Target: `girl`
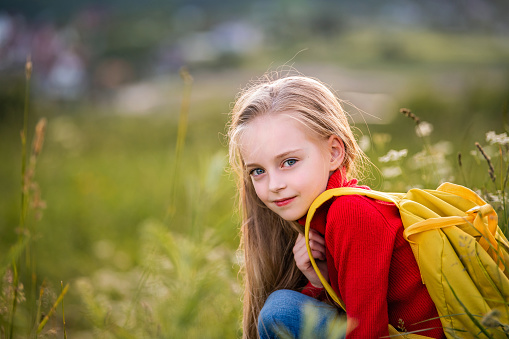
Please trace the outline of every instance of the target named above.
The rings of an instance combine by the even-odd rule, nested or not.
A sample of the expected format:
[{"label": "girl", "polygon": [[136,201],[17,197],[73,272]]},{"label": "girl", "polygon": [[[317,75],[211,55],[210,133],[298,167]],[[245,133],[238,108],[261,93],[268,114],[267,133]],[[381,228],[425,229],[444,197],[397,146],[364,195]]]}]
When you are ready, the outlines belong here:
[{"label": "girl", "polygon": [[[229,129],[230,162],[238,175],[238,188],[243,221],[241,228],[241,248],[244,252],[244,282],[245,286],[243,324],[244,338],[264,338],[277,337],[278,331],[285,330],[297,338],[302,328],[302,304],[307,303],[313,306],[318,318],[314,336],[325,336],[327,324],[339,313],[336,308],[327,303],[323,288],[309,260],[303,235],[303,226],[307,211],[314,199],[326,189],[345,186],[357,186],[356,176],[359,168],[367,159],[358,146],[339,101],[327,87],[318,81],[303,76],[291,76],[253,86],[241,94],[232,111]],[[410,247],[402,236],[403,228],[396,206],[357,195],[337,198],[316,213],[311,226],[310,244],[313,255],[319,262],[321,272],[344,302],[350,325],[355,323],[355,328],[348,334],[347,338],[376,338],[388,335],[388,323],[405,331],[425,330],[418,334],[439,338],[445,337],[434,305],[420,277],[419,271]]]}]

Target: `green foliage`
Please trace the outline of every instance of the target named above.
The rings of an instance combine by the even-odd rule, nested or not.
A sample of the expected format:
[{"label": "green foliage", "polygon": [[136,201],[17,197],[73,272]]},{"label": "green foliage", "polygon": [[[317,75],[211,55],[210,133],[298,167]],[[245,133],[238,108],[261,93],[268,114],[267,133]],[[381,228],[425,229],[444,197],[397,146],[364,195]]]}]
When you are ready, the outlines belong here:
[{"label": "green foliage", "polygon": [[136,338],[144,337],[157,338],[179,337],[198,338],[235,338],[238,334],[238,323],[240,311],[240,302],[232,302],[240,290],[234,268],[234,252],[222,246],[215,246],[217,240],[212,229],[205,231],[198,240],[169,232],[167,226],[156,220],[148,220],[140,228],[141,249],[140,254],[141,266],[126,272],[105,269],[97,272],[91,277],[82,278],[77,281],[77,287],[84,300],[88,317],[92,319],[100,337],[116,337],[120,330]]},{"label": "green foliage", "polygon": [[[241,301],[236,250],[239,241],[234,186],[225,169],[227,157],[223,136],[230,96],[190,101],[187,131],[182,138],[179,160],[175,162],[179,105],[171,104],[164,111],[145,116],[111,115],[94,106],[82,106],[71,112],[65,107],[49,111],[39,104],[33,105],[36,112],[48,116],[48,127],[44,150],[39,158],[33,179],[39,183],[41,196],[47,206],[40,221],[31,206],[27,220],[31,237],[18,244],[15,229],[19,222],[19,167],[20,160],[19,121],[0,125],[4,148],[0,148],[1,163],[13,166],[0,166],[0,183],[4,189],[0,213],[0,245],[11,250],[0,255],[3,275],[0,316],[2,329],[9,324],[9,313],[15,300],[17,305],[14,332],[21,337],[33,326],[34,314],[48,314],[58,299],[57,282],[70,281],[65,308],[66,327],[70,337],[125,338],[149,337],[232,338],[240,336]],[[421,84],[415,92],[409,91],[402,103],[433,126],[433,130],[417,136],[415,123],[401,115],[388,125],[359,126],[365,136],[358,138],[368,146],[367,153],[378,169],[373,169],[371,185],[389,191],[403,191],[412,186],[435,188],[441,182],[447,180],[474,188],[498,209],[501,228],[507,227],[507,183],[509,156],[503,133],[507,130],[504,119],[504,104],[507,100],[507,87],[467,85],[454,97],[449,97]],[[14,284],[14,272],[6,267],[25,255],[27,246],[36,261],[34,284]],[[63,332],[63,318],[54,310],[41,336]],[[474,142],[478,142],[490,158],[496,179],[490,177],[488,163]],[[21,281],[26,282],[32,267],[19,274]],[[487,139],[488,131],[493,131],[496,138]],[[336,330],[339,336],[345,328],[340,326]],[[457,160],[461,151],[461,165]]]}]

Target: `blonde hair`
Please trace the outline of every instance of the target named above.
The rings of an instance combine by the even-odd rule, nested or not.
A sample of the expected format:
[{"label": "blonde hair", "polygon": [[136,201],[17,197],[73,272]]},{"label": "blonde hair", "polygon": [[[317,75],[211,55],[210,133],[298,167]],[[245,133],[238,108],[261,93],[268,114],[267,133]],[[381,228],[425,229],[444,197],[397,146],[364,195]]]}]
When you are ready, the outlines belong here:
[{"label": "blonde hair", "polygon": [[355,176],[360,164],[364,163],[365,156],[358,146],[340,102],[332,92],[322,82],[303,76],[290,76],[266,81],[253,86],[244,91],[235,103],[231,114],[228,133],[229,141],[230,163],[238,178],[237,185],[242,216],[240,249],[244,251],[244,285],[243,338],[258,338],[257,319],[260,311],[268,296],[275,290],[284,289],[299,290],[308,282],[295,264],[292,250],[298,234],[303,228],[295,222],[287,221],[266,207],[257,196],[250,177],[245,168],[240,152],[240,140],[242,133],[256,117],[268,114],[288,113],[308,128],[314,136],[325,139],[335,134],[343,141],[345,152],[344,160],[340,167],[346,177]]}]

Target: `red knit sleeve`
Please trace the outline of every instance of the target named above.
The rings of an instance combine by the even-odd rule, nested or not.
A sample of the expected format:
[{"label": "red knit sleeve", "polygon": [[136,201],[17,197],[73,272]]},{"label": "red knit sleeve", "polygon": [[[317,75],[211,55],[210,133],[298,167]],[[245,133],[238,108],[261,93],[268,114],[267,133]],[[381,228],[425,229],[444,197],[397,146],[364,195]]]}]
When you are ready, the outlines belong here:
[{"label": "red knit sleeve", "polygon": [[317,299],[321,301],[325,300],[326,296],[325,289],[322,287],[317,287],[313,286],[309,281],[302,291],[302,293],[313,298]]},{"label": "red knit sleeve", "polygon": [[337,199],[331,206],[328,213],[325,239],[337,272],[337,286],[345,305],[348,317],[356,319],[357,326],[347,338],[375,338],[388,335],[388,310],[387,297],[389,273],[395,235],[385,218],[376,207],[376,201],[360,196],[344,196]]}]

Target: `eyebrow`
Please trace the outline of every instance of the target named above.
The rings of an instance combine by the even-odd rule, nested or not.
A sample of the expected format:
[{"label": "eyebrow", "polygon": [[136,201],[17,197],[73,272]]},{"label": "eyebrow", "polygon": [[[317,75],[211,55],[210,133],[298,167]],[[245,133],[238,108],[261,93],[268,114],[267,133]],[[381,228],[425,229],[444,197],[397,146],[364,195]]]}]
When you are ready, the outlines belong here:
[{"label": "eyebrow", "polygon": [[[296,149],[294,149],[287,151],[286,151],[280,154],[276,155],[275,159],[280,159],[285,157],[289,155],[290,154],[300,151],[302,151],[302,149],[300,148]],[[253,167],[259,166],[255,163],[250,163],[245,165],[246,168]]]}]

